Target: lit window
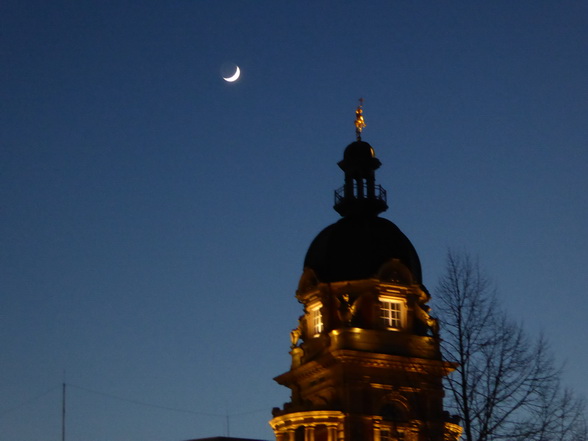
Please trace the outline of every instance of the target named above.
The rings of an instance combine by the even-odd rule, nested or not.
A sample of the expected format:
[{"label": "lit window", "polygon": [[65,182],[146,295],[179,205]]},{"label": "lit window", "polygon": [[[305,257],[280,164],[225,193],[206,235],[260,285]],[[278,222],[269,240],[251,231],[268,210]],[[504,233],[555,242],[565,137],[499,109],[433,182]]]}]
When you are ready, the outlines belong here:
[{"label": "lit window", "polygon": [[323,330],[323,325],[322,316],[320,311],[321,307],[320,303],[310,306],[310,313],[311,323],[313,334],[313,336],[318,336]]},{"label": "lit window", "polygon": [[380,299],[381,305],[381,309],[380,316],[385,326],[389,328],[398,329],[402,328],[402,307],[401,302],[386,298],[382,298],[384,299]]}]

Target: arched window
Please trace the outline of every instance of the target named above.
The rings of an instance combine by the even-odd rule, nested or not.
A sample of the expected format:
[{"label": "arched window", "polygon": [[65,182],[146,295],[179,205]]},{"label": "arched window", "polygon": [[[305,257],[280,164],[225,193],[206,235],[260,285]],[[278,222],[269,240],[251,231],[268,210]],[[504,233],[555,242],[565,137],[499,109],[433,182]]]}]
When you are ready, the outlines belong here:
[{"label": "arched window", "polygon": [[381,408],[380,413],[384,421],[389,421],[394,422],[405,421],[407,418],[407,413],[404,405],[395,401],[387,403]]}]

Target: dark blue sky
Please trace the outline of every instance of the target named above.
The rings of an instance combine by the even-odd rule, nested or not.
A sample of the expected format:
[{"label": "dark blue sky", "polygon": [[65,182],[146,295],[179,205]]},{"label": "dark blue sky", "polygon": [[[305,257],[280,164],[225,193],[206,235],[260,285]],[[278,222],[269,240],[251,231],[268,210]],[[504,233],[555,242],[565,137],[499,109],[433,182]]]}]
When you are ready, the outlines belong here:
[{"label": "dark blue sky", "polygon": [[[346,145],[354,140],[353,114],[359,97],[365,98],[366,139],[383,163],[376,180],[387,189],[390,208],[384,215],[406,232],[420,254],[426,285],[433,294],[449,247],[476,255],[495,283],[504,305],[534,333],[545,332],[559,358],[567,361],[565,382],[588,395],[585,379],[588,296],[588,197],[588,3],[581,1],[406,2],[374,1],[46,1],[4,0],[0,6],[0,146],[0,432],[7,440],[60,439],[60,386],[65,376],[68,385],[68,441],[174,440],[227,434],[226,413],[230,414],[230,435],[271,439],[271,408],[287,401],[288,391],[271,380],[289,368],[289,332],[302,312],[294,297],[306,249],[319,230],[337,220],[331,191],[343,184],[338,162]],[[223,63],[238,63],[243,77],[230,85],[219,77]]]}]

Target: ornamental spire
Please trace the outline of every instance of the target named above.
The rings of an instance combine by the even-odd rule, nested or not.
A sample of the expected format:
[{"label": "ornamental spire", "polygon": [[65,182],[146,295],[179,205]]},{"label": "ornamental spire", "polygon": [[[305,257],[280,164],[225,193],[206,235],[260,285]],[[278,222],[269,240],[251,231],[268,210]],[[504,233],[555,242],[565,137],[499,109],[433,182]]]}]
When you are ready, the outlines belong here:
[{"label": "ornamental spire", "polygon": [[359,98],[359,104],[356,110],[356,120],[355,118],[356,133],[357,141],[361,141],[361,133],[362,131],[366,126],[363,115],[362,116],[363,111],[362,108],[363,102],[363,98]]},{"label": "ornamental spire", "polygon": [[380,161],[375,157],[375,153],[370,144],[361,140],[361,132],[366,126],[362,112],[363,99],[360,99],[356,112],[356,117],[355,121],[357,140],[348,145],[345,150],[343,160],[337,163],[345,174],[344,186],[335,191],[335,202],[334,209],[343,217],[350,215],[361,215],[368,216],[377,215],[387,209],[386,192],[380,185],[375,185],[375,172],[381,165]]}]

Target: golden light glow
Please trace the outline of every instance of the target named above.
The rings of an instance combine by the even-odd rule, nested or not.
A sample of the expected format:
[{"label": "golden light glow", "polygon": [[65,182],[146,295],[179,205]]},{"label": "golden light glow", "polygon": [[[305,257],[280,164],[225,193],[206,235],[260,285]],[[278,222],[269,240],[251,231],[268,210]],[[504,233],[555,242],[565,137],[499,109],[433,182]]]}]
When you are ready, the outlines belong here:
[{"label": "golden light glow", "polygon": [[276,435],[277,441],[289,441],[294,439],[294,432],[298,429],[302,429],[304,433],[304,439],[314,440],[315,431],[321,427],[326,428],[327,434],[326,441],[337,441],[342,439],[343,426],[345,417],[343,413],[339,411],[313,410],[315,411],[297,412],[275,417],[269,422]]}]

